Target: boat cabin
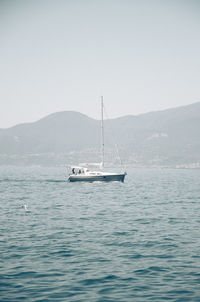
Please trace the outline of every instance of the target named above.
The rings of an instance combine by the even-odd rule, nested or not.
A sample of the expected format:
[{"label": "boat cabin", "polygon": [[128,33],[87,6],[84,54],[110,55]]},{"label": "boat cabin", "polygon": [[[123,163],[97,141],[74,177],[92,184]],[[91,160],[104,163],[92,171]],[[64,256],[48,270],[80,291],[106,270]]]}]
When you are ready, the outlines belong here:
[{"label": "boat cabin", "polygon": [[71,169],[70,174],[74,175],[87,174],[85,173],[91,171],[87,169],[88,168],[77,166],[72,166]]}]

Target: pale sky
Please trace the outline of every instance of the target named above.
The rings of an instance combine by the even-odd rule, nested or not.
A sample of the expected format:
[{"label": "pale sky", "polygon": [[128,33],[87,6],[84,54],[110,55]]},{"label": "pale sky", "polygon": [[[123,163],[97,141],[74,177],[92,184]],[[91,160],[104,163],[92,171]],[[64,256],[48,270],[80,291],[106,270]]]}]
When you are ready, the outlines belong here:
[{"label": "pale sky", "polygon": [[53,0],[0,0],[0,128],[6,128],[19,123],[35,121],[51,113],[66,110],[74,110],[85,114],[93,118],[100,119],[100,96],[103,95],[105,104],[109,117],[113,118],[130,114],[135,115],[146,112],[158,110],[185,105],[200,101],[200,0],[194,0]]}]

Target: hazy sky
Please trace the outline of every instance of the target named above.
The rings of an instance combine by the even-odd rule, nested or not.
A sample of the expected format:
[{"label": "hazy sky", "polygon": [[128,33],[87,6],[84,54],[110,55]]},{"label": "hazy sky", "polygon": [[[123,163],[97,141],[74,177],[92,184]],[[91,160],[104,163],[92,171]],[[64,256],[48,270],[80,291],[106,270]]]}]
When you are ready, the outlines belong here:
[{"label": "hazy sky", "polygon": [[200,100],[200,0],[64,0],[23,0],[0,0],[0,127],[4,128],[23,122],[31,122],[53,112],[68,110],[73,110],[81,112],[94,118],[100,118],[100,96],[103,95],[108,114],[110,118],[131,114],[133,115],[145,112],[164,109],[189,104]]}]

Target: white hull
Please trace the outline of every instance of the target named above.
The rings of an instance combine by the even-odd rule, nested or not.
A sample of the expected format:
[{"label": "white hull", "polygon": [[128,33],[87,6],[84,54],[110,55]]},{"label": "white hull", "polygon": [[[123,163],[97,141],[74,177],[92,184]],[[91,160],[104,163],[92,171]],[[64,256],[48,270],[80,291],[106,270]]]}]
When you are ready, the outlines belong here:
[{"label": "white hull", "polygon": [[117,181],[124,182],[124,180],[126,173],[117,174],[113,173],[108,174],[110,173],[103,174],[103,173],[100,175],[86,175],[82,174],[78,175],[73,175],[73,174],[69,176],[68,181],[71,182],[95,182],[99,181],[100,182],[104,182]]}]

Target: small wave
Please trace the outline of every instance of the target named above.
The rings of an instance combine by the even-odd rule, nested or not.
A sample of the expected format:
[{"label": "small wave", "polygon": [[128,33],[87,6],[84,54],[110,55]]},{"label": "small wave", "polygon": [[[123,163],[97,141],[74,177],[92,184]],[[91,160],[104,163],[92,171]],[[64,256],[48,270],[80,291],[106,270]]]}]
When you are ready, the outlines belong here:
[{"label": "small wave", "polygon": [[59,251],[51,252],[48,254],[60,257],[71,257],[75,255],[70,251],[62,250]]},{"label": "small wave", "polygon": [[36,182],[34,183],[48,182],[46,183],[50,182],[57,183],[67,182],[67,180],[61,179],[57,180],[59,179],[12,179],[7,178],[3,179],[0,179],[0,182],[20,182],[18,183],[27,182],[34,182],[32,183]]},{"label": "small wave", "polygon": [[9,275],[16,278],[35,278],[37,274],[37,272],[33,271],[24,271],[22,272],[16,273]]},{"label": "small wave", "polygon": [[64,183],[68,181],[66,180],[58,180],[52,179],[43,180],[46,182],[61,183]]},{"label": "small wave", "polygon": [[82,284],[86,286],[93,285],[99,283],[106,283],[110,281],[112,281],[117,279],[119,278],[115,275],[111,275],[113,274],[100,278],[89,278],[81,281]]}]

